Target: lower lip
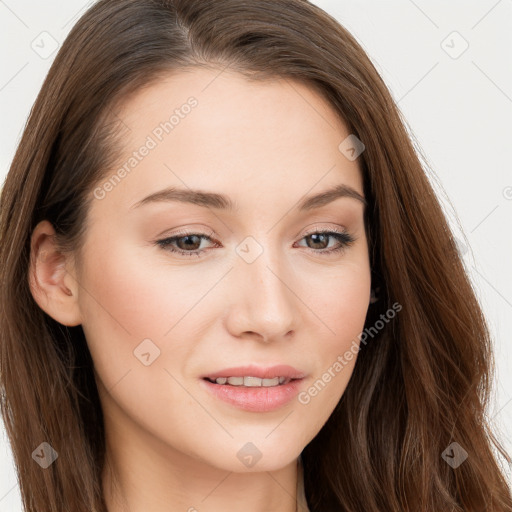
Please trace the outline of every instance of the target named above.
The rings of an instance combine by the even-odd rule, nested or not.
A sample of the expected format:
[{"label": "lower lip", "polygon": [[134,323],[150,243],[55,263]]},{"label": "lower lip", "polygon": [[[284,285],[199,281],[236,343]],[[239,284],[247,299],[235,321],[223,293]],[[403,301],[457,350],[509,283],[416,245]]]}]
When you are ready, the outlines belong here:
[{"label": "lower lip", "polygon": [[218,398],[230,404],[243,410],[254,412],[267,412],[275,410],[287,404],[297,395],[303,379],[299,379],[293,380],[286,384],[269,387],[251,387],[224,385],[214,383],[202,378],[202,382],[208,391]]}]

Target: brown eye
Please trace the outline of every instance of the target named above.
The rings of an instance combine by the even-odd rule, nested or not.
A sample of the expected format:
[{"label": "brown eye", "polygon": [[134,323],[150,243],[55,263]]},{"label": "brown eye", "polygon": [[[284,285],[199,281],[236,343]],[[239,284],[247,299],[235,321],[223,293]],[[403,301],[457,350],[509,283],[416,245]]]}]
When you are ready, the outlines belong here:
[{"label": "brown eye", "polygon": [[201,244],[201,240],[200,236],[196,235],[185,235],[187,236],[180,237],[175,239],[179,249],[187,250],[188,249],[193,250],[197,250]]},{"label": "brown eye", "polygon": [[325,233],[314,233],[306,236],[305,239],[308,239],[312,241],[312,244],[307,246],[313,249],[324,249],[328,247],[330,235]]},{"label": "brown eye", "polygon": [[206,249],[200,247],[203,239],[213,242],[209,235],[198,233],[179,233],[177,235],[160,240],[156,242],[160,247],[170,252],[172,252],[187,256],[200,256]]},{"label": "brown eye", "polygon": [[[355,240],[351,235],[344,231],[340,232],[334,231],[317,231],[308,234],[303,237],[303,240],[307,240],[307,248],[312,250],[321,254],[329,254],[336,253],[350,246]],[[339,245],[328,249],[329,243],[332,238],[338,240]]]}]

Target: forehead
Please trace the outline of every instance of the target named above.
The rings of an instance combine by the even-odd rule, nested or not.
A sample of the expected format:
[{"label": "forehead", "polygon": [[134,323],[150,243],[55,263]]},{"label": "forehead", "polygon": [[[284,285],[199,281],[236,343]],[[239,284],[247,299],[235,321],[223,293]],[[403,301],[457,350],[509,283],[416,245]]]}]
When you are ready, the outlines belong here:
[{"label": "forehead", "polygon": [[130,97],[115,113],[126,128],[122,141],[123,156],[105,176],[120,175],[104,203],[125,211],[139,199],[159,189],[174,185],[222,192],[236,198],[238,204],[244,204],[244,192],[287,195],[296,200],[318,184],[319,190],[342,182],[363,193],[358,162],[346,159],[337,146],[349,135],[345,124],[331,105],[317,91],[307,84],[285,78],[276,78],[254,81],[236,72],[197,68],[189,68],[170,73]]}]

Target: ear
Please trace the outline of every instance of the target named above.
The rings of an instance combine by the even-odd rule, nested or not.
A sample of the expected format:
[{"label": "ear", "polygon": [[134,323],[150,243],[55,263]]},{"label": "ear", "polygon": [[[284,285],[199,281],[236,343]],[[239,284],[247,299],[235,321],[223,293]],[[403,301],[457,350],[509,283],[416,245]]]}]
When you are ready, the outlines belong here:
[{"label": "ear", "polygon": [[29,285],[33,296],[38,305],[49,315],[61,324],[68,326],[75,326],[82,323],[78,303],[78,284],[74,276],[76,275],[71,257],[58,252],[55,241],[55,230],[49,221],[43,220],[35,228],[31,237],[31,243],[29,277]]}]

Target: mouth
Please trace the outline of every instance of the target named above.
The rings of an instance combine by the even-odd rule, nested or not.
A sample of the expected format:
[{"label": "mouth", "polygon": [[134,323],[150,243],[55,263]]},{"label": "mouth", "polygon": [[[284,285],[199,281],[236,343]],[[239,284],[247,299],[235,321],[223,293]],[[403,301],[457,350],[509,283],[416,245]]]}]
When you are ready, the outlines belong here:
[{"label": "mouth", "polygon": [[200,381],[204,389],[212,396],[238,409],[255,413],[265,413],[277,410],[291,403],[303,386],[304,378],[294,378],[282,376],[271,378],[259,378],[251,376],[235,376],[233,377],[219,377],[215,378],[203,377]]},{"label": "mouth", "polygon": [[268,412],[276,410],[290,403],[299,392],[308,374],[287,364],[277,364],[265,367],[254,364],[249,364],[242,366],[226,368],[206,374],[201,376],[202,384],[205,390],[216,398],[239,409],[251,412]]},{"label": "mouth", "polygon": [[241,387],[276,387],[286,385],[291,382],[299,379],[289,377],[281,376],[273,378],[262,378],[251,376],[234,376],[232,377],[222,377],[212,378],[206,377],[203,379],[215,384],[228,386]]}]

